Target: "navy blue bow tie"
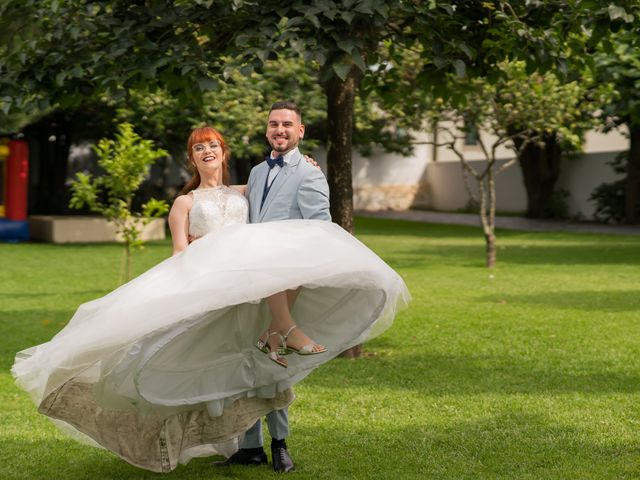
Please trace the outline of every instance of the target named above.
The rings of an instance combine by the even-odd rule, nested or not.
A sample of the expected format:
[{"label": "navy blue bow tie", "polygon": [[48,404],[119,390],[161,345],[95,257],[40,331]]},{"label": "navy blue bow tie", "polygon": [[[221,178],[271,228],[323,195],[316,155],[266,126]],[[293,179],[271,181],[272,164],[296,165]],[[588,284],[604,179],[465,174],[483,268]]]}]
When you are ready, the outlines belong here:
[{"label": "navy blue bow tie", "polygon": [[266,160],[271,170],[275,165],[277,165],[283,168],[284,162],[283,156],[279,156],[275,159],[268,156],[267,155]]}]

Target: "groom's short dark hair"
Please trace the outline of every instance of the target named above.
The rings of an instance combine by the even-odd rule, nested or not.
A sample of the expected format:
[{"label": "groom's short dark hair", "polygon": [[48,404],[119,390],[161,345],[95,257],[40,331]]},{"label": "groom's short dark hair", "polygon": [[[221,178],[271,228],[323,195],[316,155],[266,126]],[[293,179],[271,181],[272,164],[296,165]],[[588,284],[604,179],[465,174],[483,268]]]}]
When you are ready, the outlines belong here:
[{"label": "groom's short dark hair", "polygon": [[301,111],[297,104],[291,101],[282,101],[273,103],[269,112],[270,113],[275,110],[285,109],[294,111],[297,115],[300,120],[302,116]]}]

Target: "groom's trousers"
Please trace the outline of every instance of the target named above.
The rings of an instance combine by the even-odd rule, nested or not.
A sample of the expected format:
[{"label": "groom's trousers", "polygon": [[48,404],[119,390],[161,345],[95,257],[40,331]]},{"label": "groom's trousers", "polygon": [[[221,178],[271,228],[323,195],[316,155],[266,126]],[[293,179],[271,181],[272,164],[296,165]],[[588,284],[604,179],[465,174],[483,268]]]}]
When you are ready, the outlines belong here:
[{"label": "groom's trousers", "polygon": [[[266,415],[266,419],[269,432],[272,438],[280,440],[285,438],[289,435],[288,420],[288,408],[272,411]],[[262,422],[260,418],[250,429],[246,431],[241,440],[239,446],[241,448],[259,448],[263,446],[263,441]]]}]

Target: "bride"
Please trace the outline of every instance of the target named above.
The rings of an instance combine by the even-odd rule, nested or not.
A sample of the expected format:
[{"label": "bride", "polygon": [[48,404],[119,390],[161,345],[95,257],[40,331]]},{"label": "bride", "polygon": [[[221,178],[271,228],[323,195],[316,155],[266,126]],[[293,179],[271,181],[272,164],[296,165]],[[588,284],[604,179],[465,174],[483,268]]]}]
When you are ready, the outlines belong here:
[{"label": "bride", "polygon": [[[221,134],[209,127],[210,137],[201,140],[204,149],[221,149],[219,160],[205,157],[195,164],[196,174],[185,195],[176,198],[169,217],[174,255],[106,296],[81,305],[65,328],[48,342],[17,353],[12,372],[20,386],[29,392],[39,411],[53,419],[60,428],[77,439],[109,450],[135,466],[166,473],[196,456],[219,454],[227,456],[237,450],[237,438],[268,412],[286,407],[295,399],[290,387],[337,354],[389,328],[398,309],[407,303],[409,295],[401,278],[369,249],[334,223],[316,220],[292,220],[248,224],[248,203],[244,196],[244,186],[229,186],[228,166],[229,150]],[[271,342],[268,327],[276,322],[270,302],[291,291],[298,292],[290,314],[296,319],[299,345],[290,348],[305,354],[282,356],[290,352]]]}]

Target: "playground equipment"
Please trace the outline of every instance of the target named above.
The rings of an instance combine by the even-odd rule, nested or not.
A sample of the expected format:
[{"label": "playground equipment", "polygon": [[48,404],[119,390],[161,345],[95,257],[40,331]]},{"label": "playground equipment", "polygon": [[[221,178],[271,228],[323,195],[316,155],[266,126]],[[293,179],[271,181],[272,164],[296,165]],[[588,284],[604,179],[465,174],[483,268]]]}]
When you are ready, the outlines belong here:
[{"label": "playground equipment", "polygon": [[0,240],[16,241],[29,239],[29,229],[27,219],[28,166],[28,146],[24,140],[16,140],[0,139]]}]

